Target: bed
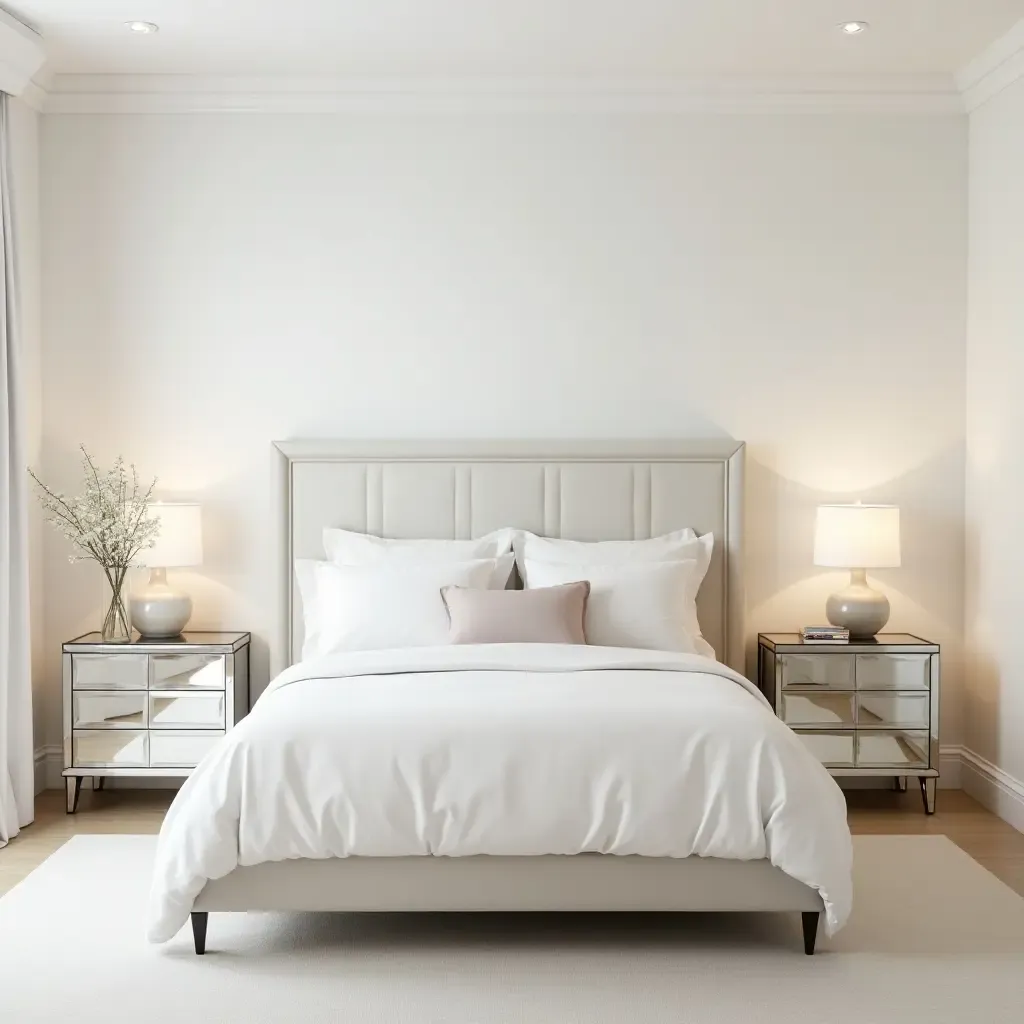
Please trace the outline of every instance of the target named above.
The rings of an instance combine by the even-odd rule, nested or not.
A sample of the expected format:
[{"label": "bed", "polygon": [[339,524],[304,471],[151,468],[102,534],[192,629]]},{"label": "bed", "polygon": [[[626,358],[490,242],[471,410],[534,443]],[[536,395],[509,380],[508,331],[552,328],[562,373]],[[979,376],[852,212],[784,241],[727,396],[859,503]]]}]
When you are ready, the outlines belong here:
[{"label": "bed", "polygon": [[[183,786],[160,831],[149,939],[164,942],[191,917],[196,954],[205,952],[209,913],[225,911],[760,911],[801,913],[805,953],[813,954],[820,917],[829,933],[842,925],[850,909],[851,849],[841,793],[746,681],[742,547],[743,445],[734,441],[437,443],[298,441],[275,445],[277,629],[271,639],[273,681],[252,712]],[[716,535],[713,556],[697,600],[701,629],[719,660],[661,652],[527,645],[368,652],[315,662],[302,662],[303,622],[293,569],[296,558],[322,558],[322,530],[327,524],[389,537],[472,538],[506,526],[585,541],[647,538],[686,526]],[[502,800],[485,806],[470,792],[461,819],[433,795],[427,808],[403,766],[409,758],[432,771],[440,750],[471,758],[476,776],[494,773]],[[508,734],[510,720],[547,741],[524,752]],[[678,797],[703,772],[705,806]],[[610,756],[632,766],[628,797]],[[439,771],[447,786],[466,777],[446,762]],[[333,780],[353,779],[339,811]],[[383,840],[370,826],[376,815],[391,832]],[[602,790],[594,780],[619,779]]]}]

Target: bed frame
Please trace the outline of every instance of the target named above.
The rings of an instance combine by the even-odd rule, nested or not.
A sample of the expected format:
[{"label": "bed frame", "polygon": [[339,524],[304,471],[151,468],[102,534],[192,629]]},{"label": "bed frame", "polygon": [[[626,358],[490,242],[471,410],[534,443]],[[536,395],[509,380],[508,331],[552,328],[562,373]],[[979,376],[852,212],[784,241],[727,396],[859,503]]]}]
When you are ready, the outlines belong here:
[{"label": "bed frame", "polygon": [[[584,540],[645,538],[687,526],[716,535],[715,554],[697,602],[702,630],[721,660],[741,672],[745,670],[744,602],[742,561],[743,445],[733,440],[618,442],[418,442],[292,441],[275,444],[275,488],[279,522],[275,560],[279,606],[270,657],[273,674],[290,665],[302,647],[302,621],[292,570],[294,558],[323,557],[321,530],[329,525],[395,537],[471,538],[508,525],[548,535]],[[577,856],[348,858],[332,860],[291,860],[237,868],[225,877],[208,882],[195,901],[192,918],[196,954],[204,953],[210,911],[436,912],[441,911],[800,911],[805,952],[812,955],[823,903],[818,893],[767,862],[701,858],[671,859],[583,854]]]}]

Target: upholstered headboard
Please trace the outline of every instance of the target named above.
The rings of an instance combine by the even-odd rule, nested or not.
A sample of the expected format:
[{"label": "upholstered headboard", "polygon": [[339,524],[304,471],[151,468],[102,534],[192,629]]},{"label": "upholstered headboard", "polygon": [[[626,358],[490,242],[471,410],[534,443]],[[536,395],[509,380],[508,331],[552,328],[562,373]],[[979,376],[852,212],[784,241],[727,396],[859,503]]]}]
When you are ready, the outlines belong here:
[{"label": "upholstered headboard", "polygon": [[714,556],[697,601],[702,632],[721,660],[740,671],[744,670],[742,531],[743,445],[739,441],[706,439],[667,441],[414,441],[289,441],[276,443],[276,499],[281,516],[276,557],[280,606],[271,652],[271,669],[274,675],[298,657],[302,643],[302,615],[293,572],[294,558],[324,558],[322,528],[334,526],[391,537],[471,538],[501,527],[518,527],[549,536],[584,540],[645,538],[685,527],[715,534]]}]

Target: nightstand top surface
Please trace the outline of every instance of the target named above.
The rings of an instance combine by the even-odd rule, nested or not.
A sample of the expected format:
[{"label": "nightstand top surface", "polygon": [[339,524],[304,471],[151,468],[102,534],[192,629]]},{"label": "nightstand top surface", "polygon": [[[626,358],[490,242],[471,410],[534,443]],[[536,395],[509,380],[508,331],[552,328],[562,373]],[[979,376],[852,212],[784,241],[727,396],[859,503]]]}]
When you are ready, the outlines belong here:
[{"label": "nightstand top surface", "polygon": [[758,633],[758,642],[771,648],[780,647],[803,647],[817,652],[851,650],[865,650],[891,648],[920,648],[938,651],[938,644],[908,633],[881,633],[870,639],[855,639],[844,643],[804,641],[799,632]]},{"label": "nightstand top surface", "polygon": [[77,649],[81,649],[102,647],[104,651],[124,650],[129,651],[133,649],[166,651],[200,647],[209,648],[228,648],[234,651],[250,642],[250,633],[239,631],[187,631],[175,638],[155,639],[144,638],[134,631],[130,641],[113,643],[103,641],[99,632],[94,631],[75,638],[63,644],[64,650],[73,652]]}]

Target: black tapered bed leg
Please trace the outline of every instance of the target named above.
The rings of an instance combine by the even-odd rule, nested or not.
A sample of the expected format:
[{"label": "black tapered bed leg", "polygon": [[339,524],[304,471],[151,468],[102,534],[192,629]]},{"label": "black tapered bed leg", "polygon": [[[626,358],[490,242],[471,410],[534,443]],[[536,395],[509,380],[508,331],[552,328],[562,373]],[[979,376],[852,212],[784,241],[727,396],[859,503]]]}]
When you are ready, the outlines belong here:
[{"label": "black tapered bed leg", "polygon": [[819,912],[802,912],[802,922],[805,955],[814,955],[819,919]]},{"label": "black tapered bed leg", "polygon": [[[195,952],[198,956],[205,954],[208,919],[208,912],[191,912],[191,921],[194,940]],[[805,924],[805,935],[806,933],[806,922]],[[813,950],[813,940],[812,942],[812,952]]]}]

